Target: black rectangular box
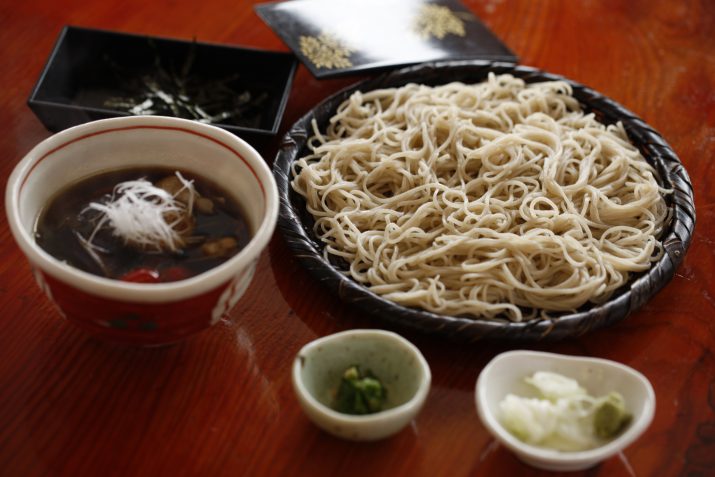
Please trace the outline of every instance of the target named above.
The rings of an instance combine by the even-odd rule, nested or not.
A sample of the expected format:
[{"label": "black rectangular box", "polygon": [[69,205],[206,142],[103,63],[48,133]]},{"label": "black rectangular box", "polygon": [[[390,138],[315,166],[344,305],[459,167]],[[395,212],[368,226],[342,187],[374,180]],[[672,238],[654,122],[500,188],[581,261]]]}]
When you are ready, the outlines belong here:
[{"label": "black rectangular box", "polygon": [[293,54],[153,37],[68,26],[62,30],[44,69],[27,103],[49,130],[56,131],[97,119],[132,115],[131,109],[140,114],[156,114],[196,119],[221,127],[238,135],[269,136],[277,133],[289,94],[297,63]]}]

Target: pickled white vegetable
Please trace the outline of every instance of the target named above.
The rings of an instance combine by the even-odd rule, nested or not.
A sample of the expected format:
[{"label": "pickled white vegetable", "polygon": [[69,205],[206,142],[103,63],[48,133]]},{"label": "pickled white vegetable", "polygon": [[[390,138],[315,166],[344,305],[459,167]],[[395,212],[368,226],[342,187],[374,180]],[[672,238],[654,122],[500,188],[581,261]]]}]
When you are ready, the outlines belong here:
[{"label": "pickled white vegetable", "polygon": [[622,396],[617,391],[598,398],[591,396],[573,379],[552,372],[538,372],[524,380],[534,387],[540,397],[523,397],[509,394],[500,403],[500,418],[504,426],[517,438],[528,444],[563,451],[579,451],[595,448],[603,444],[620,433],[630,420],[630,416],[626,411]]}]

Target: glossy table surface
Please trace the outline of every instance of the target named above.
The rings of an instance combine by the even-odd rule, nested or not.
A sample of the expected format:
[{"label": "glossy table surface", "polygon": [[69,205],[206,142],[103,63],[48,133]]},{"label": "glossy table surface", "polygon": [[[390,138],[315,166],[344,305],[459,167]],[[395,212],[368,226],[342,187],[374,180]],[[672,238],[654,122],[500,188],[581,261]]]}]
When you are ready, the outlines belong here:
[{"label": "glossy table surface", "polygon": [[[12,239],[3,213],[0,228],[0,475],[428,475],[549,475],[520,463],[509,451],[497,445],[476,417],[473,392],[478,373],[493,356],[514,346],[490,343],[463,345],[420,334],[402,333],[422,350],[433,371],[433,386],[424,409],[408,428],[384,442],[361,444],[337,440],[315,428],[301,412],[292,390],[289,371],[294,354],[308,341],[334,332],[359,327],[383,328],[382,323],[342,304],[299,266],[277,232],[262,256],[253,283],[226,321],[178,345],[156,349],[125,348],[95,341],[60,319],[34,283],[29,267]],[[679,154],[693,181],[699,223],[690,249],[674,280],[642,309],[615,326],[562,342],[536,344],[527,348],[613,359],[642,371],[653,383],[658,401],[654,422],[645,434],[621,454],[577,476],[714,475],[715,456],[715,185],[715,7],[708,1],[470,0],[465,2],[526,64],[570,77],[615,99],[657,129]],[[37,143],[50,135],[25,103],[61,28],[67,24],[286,51],[284,44],[255,14],[250,1],[134,1],[26,0],[0,3],[0,119],[4,133],[0,138],[0,179],[5,182],[15,164]],[[297,73],[283,123],[282,131],[322,98],[356,79],[315,80],[302,65]],[[279,139],[260,146],[270,163]]]}]

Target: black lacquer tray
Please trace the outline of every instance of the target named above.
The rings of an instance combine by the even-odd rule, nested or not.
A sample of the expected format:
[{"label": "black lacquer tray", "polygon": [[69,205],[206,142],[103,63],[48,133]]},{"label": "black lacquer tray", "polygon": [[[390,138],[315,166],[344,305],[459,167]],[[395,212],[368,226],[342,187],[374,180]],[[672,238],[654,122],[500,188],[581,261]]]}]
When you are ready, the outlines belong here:
[{"label": "black lacquer tray", "polygon": [[[324,100],[294,124],[283,140],[273,168],[280,196],[280,209],[278,225],[289,247],[302,264],[346,303],[354,304],[394,325],[431,334],[437,334],[461,341],[492,339],[524,342],[561,339],[577,336],[618,322],[643,305],[671,280],[690,243],[695,222],[693,191],[689,177],[678,157],[662,137],[642,120],[614,101],[585,86],[557,75],[529,67],[504,63],[469,60],[431,63],[400,69],[351,86]],[[674,191],[666,197],[673,214],[662,238],[665,254],[646,272],[635,276],[602,305],[588,305],[577,312],[546,320],[536,319],[517,323],[506,320],[446,316],[399,305],[380,297],[342,272],[322,256],[322,244],[312,231],[312,219],[305,209],[305,202],[290,187],[291,163],[307,153],[306,143],[311,134],[311,121],[315,119],[323,127],[339,105],[355,91],[399,86],[411,82],[435,85],[452,81],[477,82],[484,80],[490,71],[496,74],[509,73],[528,82],[563,80],[572,85],[574,95],[586,110],[594,113],[601,122],[608,124],[621,121],[630,139],[657,170],[662,186]]]}]

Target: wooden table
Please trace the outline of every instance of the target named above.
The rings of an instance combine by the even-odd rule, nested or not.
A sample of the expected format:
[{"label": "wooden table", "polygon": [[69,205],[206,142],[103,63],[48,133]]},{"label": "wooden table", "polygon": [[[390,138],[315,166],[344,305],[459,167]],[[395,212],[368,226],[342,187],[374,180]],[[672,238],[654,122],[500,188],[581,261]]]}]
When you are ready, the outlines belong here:
[{"label": "wooden table", "polygon": [[[290,387],[289,366],[298,348],[317,337],[356,327],[383,327],[382,323],[340,303],[298,265],[277,233],[262,256],[253,283],[228,320],[184,343],[160,349],[134,349],[98,343],[59,318],[36,286],[25,261],[11,237],[3,213],[0,230],[0,474],[10,476],[43,475],[465,475],[546,475],[519,462],[509,451],[496,445],[476,416],[473,393],[476,377],[487,361],[510,346],[490,344],[460,345],[425,335],[402,333],[423,351],[433,371],[433,386],[424,410],[409,428],[389,440],[368,444],[345,443],[316,429],[301,412]],[[657,395],[656,418],[646,434],[623,453],[580,475],[623,476],[713,475],[715,464],[715,191],[711,180],[715,175],[715,9],[709,1],[668,2],[605,0],[520,1],[470,0],[465,3],[520,56],[521,61],[587,84],[631,109],[660,131],[679,154],[693,179],[699,223],[691,248],[675,279],[645,307],[616,326],[556,344],[537,344],[530,348],[614,359],[640,370],[651,380]],[[202,2],[146,1],[25,0],[0,4],[0,115],[4,134],[0,135],[1,177],[4,182],[19,159],[49,134],[24,104],[63,25],[68,24],[282,50],[287,48],[253,12],[251,0],[214,0]],[[301,65],[283,122],[283,130],[327,94],[350,83],[350,79],[317,81]],[[276,141],[261,150],[271,162]]]}]

